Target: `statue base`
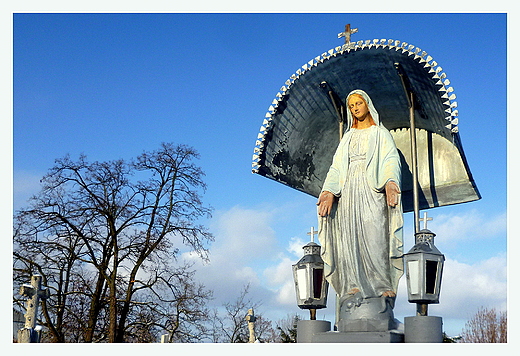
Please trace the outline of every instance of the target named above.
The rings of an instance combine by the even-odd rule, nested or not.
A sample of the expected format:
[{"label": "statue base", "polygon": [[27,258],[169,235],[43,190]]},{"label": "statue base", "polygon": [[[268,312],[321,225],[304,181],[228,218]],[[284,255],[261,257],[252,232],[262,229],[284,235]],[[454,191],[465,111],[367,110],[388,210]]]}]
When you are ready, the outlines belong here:
[{"label": "statue base", "polygon": [[314,334],[311,342],[316,343],[404,343],[404,334],[397,331],[375,332],[347,332],[329,331],[331,332],[326,332]]},{"label": "statue base", "polygon": [[395,303],[395,297],[386,297],[364,298],[358,293],[341,302],[339,313],[339,320],[337,324],[337,330],[340,332],[385,332],[396,329],[398,325],[395,321],[393,313],[393,307]]},{"label": "statue base", "polygon": [[308,343],[313,342],[312,339],[316,333],[320,333],[327,332],[331,330],[331,324],[329,321],[317,320],[301,320],[297,322],[297,343]]},{"label": "statue base", "polygon": [[316,320],[300,320],[297,324],[297,343],[400,343],[404,342],[404,335],[402,332],[395,330],[380,332],[346,332],[330,331],[331,325],[330,321]]},{"label": "statue base", "polygon": [[302,320],[297,323],[297,343],[401,343],[405,342],[405,333],[403,330],[403,324],[398,321],[394,318],[393,309],[395,301],[395,297],[386,297],[364,298],[358,293],[344,300],[341,301],[339,309],[339,319],[336,325],[337,331],[330,331],[330,322],[326,321],[308,320]]},{"label": "statue base", "polygon": [[442,321],[442,317],[430,316],[416,316],[412,317],[404,317],[405,341],[407,343],[443,343]]}]

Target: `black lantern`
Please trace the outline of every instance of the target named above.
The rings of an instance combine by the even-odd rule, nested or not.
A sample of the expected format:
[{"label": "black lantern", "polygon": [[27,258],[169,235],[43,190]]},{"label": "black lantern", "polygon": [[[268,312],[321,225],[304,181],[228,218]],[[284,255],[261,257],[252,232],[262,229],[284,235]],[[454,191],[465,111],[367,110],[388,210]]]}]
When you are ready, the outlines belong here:
[{"label": "black lantern", "polygon": [[408,300],[413,303],[417,303],[419,312],[419,305],[423,305],[425,312],[420,314],[426,314],[426,308],[427,304],[432,304],[439,303],[439,299],[443,267],[445,256],[434,246],[434,233],[427,229],[424,229],[415,234],[415,245],[404,257],[408,290]]},{"label": "black lantern", "polygon": [[302,309],[310,309],[311,316],[311,320],[315,320],[315,313],[316,309],[326,308],[328,288],[328,283],[324,276],[324,263],[320,255],[321,247],[312,241],[303,247],[304,255],[296,264],[292,266],[296,290],[297,302],[298,306]]}]

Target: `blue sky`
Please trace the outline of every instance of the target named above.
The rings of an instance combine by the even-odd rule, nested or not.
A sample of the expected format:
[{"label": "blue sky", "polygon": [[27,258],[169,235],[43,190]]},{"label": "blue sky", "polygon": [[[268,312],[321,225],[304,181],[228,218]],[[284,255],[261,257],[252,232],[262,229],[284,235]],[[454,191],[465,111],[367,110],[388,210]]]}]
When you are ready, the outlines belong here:
[{"label": "blue sky", "polygon": [[[251,283],[251,297],[263,302],[258,311],[275,321],[293,313],[307,314],[296,307],[290,266],[300,258],[310,227],[317,225],[314,198],[265,178],[251,173],[251,160],[256,137],[268,108],[280,87],[295,71],[312,58],[343,43],[337,36],[348,22],[359,30],[351,40],[390,39],[405,41],[423,49],[444,69],[457,96],[460,136],[470,168],[482,197],[480,201],[433,209],[427,213],[435,219],[427,225],[437,234],[436,245],[447,256],[440,304],[429,307],[431,315],[443,316],[445,332],[455,336],[481,305],[506,310],[507,300],[507,67],[507,15],[503,13],[440,14],[424,13],[291,13],[89,14],[33,14],[14,14],[13,29],[13,106],[12,117],[13,209],[23,207],[28,197],[38,191],[39,180],[59,157],[69,154],[76,159],[82,152],[91,160],[131,159],[143,151],[157,149],[161,142],[183,143],[195,147],[201,155],[200,165],[206,173],[208,188],[203,200],[215,209],[212,219],[205,222],[217,238],[211,247],[210,265],[197,264],[201,281],[215,291],[216,305],[235,298],[246,283]],[[404,277],[399,290],[395,314],[400,320],[415,313],[415,306],[407,303]],[[405,251],[413,246],[413,216],[405,214]],[[318,318],[334,320],[333,303],[318,312]]]}]

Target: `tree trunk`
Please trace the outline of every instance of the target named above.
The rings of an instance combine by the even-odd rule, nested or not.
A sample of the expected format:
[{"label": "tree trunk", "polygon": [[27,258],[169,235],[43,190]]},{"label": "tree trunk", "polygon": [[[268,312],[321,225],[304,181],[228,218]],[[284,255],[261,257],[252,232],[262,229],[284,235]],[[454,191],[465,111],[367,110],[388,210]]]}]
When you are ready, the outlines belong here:
[{"label": "tree trunk", "polygon": [[116,283],[114,277],[109,283],[109,314],[108,337],[108,343],[112,343],[116,342],[117,322],[117,306]]},{"label": "tree trunk", "polygon": [[84,336],[84,342],[91,343],[93,340],[95,328],[101,308],[101,300],[103,292],[105,280],[102,274],[99,272],[95,290],[91,300],[89,312],[89,316]]},{"label": "tree trunk", "polygon": [[131,275],[131,279],[128,286],[125,300],[120,312],[120,316],[119,325],[117,330],[116,341],[120,343],[124,342],[124,337],[126,320],[128,316],[130,309],[130,303],[132,299],[133,293],[133,289],[135,276]]}]

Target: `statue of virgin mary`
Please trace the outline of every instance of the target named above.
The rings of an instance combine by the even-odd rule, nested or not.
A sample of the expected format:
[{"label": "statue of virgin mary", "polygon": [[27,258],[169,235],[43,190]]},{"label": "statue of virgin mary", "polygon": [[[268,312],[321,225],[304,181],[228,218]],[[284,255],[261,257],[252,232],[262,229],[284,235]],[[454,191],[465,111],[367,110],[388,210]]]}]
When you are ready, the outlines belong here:
[{"label": "statue of virgin mary", "polygon": [[347,97],[347,129],[338,146],[318,199],[319,237],[325,268],[326,278],[337,294],[341,303],[355,294],[364,298],[395,297],[399,280],[403,273],[402,248],[402,232],[403,222],[400,198],[401,168],[399,155],[391,134],[383,125],[369,96],[363,90],[354,90]]}]

